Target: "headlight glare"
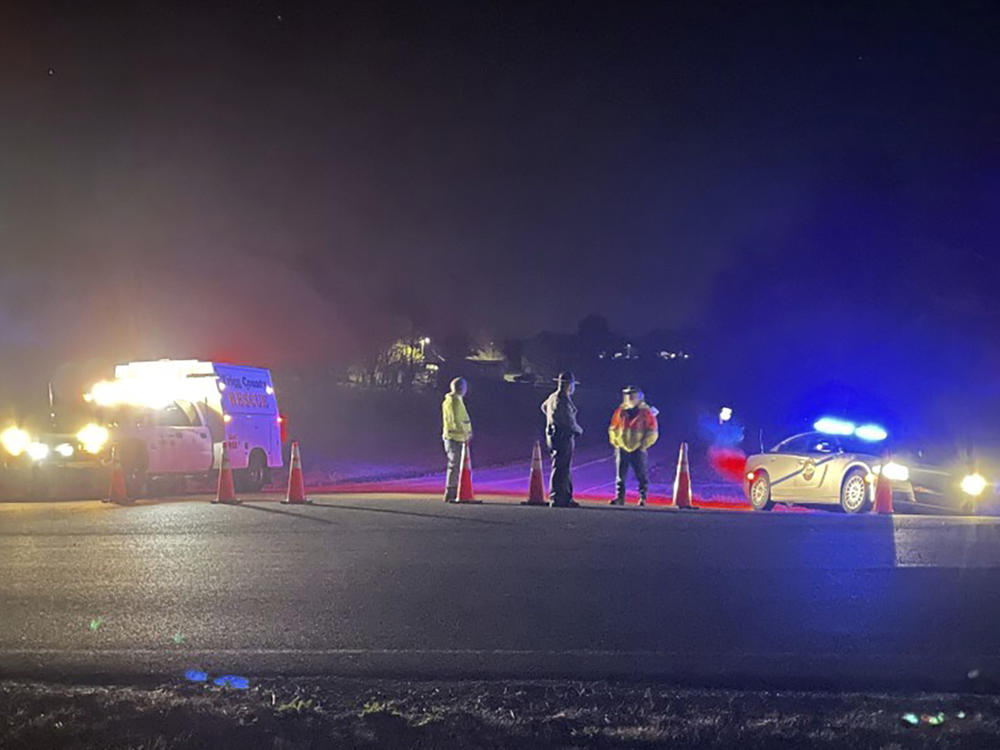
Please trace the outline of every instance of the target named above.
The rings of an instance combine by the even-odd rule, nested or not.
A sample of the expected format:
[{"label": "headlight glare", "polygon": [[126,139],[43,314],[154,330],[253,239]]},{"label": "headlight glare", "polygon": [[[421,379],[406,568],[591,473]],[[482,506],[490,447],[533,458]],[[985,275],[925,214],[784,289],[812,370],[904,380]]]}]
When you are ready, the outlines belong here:
[{"label": "headlight glare", "polygon": [[97,454],[103,449],[109,438],[109,433],[107,429],[97,424],[92,423],[87,425],[78,432],[76,436],[84,450],[92,454]]},{"label": "headlight glare", "polygon": [[27,432],[15,426],[11,426],[4,430],[0,435],[0,443],[6,451],[12,456],[18,456],[25,452],[25,451],[31,443],[31,438]]},{"label": "headlight glare", "polygon": [[26,452],[31,459],[35,461],[41,461],[48,457],[50,450],[47,444],[39,442],[30,442],[26,448]]},{"label": "headlight glare", "polygon": [[987,480],[981,475],[977,473],[967,474],[961,481],[960,487],[963,492],[973,497],[977,497],[981,495],[988,485]]},{"label": "headlight glare", "polygon": [[881,471],[884,476],[891,481],[904,482],[909,480],[909,471],[907,467],[894,461],[890,461],[882,467]]}]

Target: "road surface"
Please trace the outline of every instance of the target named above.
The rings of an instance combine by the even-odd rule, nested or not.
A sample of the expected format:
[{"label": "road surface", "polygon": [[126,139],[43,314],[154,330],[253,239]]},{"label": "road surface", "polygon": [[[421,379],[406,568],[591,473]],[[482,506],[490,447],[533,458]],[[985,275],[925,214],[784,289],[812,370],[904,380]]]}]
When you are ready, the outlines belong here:
[{"label": "road surface", "polygon": [[427,497],[317,496],[312,506],[285,506],[263,496],[236,507],[216,506],[199,497],[119,507],[92,502],[0,505],[0,676],[62,677],[179,676],[189,668],[249,676],[334,673],[421,676],[648,676],[689,684],[742,686],[961,688],[970,669],[988,677],[1000,673],[1000,526],[997,519],[848,516],[831,513],[766,514],[607,507],[595,504],[572,510],[522,507],[508,500],[457,508]]}]

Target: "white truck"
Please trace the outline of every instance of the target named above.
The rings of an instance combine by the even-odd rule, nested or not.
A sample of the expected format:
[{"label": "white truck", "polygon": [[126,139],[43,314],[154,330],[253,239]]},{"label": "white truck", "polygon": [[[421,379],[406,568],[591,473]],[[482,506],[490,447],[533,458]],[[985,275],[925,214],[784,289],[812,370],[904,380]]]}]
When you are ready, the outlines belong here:
[{"label": "white truck", "polygon": [[105,425],[107,446],[117,445],[131,495],[141,495],[150,480],[206,476],[218,470],[224,443],[240,490],[257,491],[270,480],[270,469],[282,467],[283,419],[279,412],[270,372],[261,368],[195,360],[157,360],[117,365],[114,380],[97,382],[85,397],[97,410],[98,421]]}]

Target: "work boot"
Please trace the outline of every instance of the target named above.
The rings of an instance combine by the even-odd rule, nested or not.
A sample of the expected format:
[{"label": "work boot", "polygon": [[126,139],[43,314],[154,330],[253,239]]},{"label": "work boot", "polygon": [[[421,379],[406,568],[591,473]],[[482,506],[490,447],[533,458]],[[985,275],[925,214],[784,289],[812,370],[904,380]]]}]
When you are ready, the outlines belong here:
[{"label": "work boot", "polygon": [[625,498],[622,496],[613,499],[609,504],[613,506],[618,505],[625,505]]},{"label": "work boot", "polygon": [[447,488],[444,497],[444,502],[449,503],[453,503],[457,501],[458,488]]},{"label": "work boot", "polygon": [[639,501],[639,506],[645,507],[647,504],[647,498],[644,496],[640,496]]}]

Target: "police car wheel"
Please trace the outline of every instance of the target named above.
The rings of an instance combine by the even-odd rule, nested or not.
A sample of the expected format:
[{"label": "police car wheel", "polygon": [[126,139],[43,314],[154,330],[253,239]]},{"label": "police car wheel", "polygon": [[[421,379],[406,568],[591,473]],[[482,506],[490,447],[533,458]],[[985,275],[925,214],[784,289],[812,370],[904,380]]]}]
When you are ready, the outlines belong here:
[{"label": "police car wheel", "polygon": [[853,469],[845,478],[842,484],[840,496],[840,505],[845,512],[854,514],[868,511],[871,505],[870,492],[870,487],[864,472],[859,469]]},{"label": "police car wheel", "polygon": [[759,473],[752,481],[750,486],[749,493],[750,502],[754,511],[768,511],[772,509],[774,504],[771,498],[771,490],[768,476],[764,473]]}]

